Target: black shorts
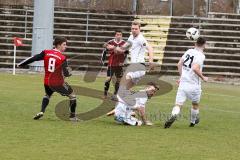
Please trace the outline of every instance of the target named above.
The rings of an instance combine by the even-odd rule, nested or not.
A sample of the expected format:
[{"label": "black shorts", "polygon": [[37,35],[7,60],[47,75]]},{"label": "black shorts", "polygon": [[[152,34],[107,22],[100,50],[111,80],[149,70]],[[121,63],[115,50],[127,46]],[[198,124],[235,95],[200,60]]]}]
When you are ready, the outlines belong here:
[{"label": "black shorts", "polygon": [[114,74],[116,77],[117,78],[122,78],[123,74],[123,70],[122,66],[108,66],[107,72],[107,76],[110,77],[112,77]]},{"label": "black shorts", "polygon": [[70,85],[67,84],[69,83],[63,82],[65,83],[61,86],[51,86],[51,87],[47,85],[44,85],[45,91],[45,92],[49,97],[55,92],[56,92],[62,95],[63,96],[68,96],[73,93],[73,90]]}]

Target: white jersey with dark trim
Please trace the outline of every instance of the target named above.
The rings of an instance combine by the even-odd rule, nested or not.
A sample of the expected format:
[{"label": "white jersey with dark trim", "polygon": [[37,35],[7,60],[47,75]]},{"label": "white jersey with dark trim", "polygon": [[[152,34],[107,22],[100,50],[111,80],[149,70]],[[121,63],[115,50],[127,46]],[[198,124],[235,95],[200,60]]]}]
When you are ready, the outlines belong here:
[{"label": "white jersey with dark trim", "polygon": [[182,72],[182,74],[180,80],[180,86],[186,83],[193,85],[196,85],[201,86],[201,80],[199,76],[193,71],[192,66],[193,64],[197,64],[200,65],[201,72],[202,70],[205,58],[205,55],[201,52],[203,51],[197,50],[195,47],[194,49],[190,49],[186,51],[182,57],[181,57],[183,61]]},{"label": "white jersey with dark trim", "polygon": [[143,35],[141,33],[136,37],[135,37],[132,35],[130,35],[129,39],[128,37],[128,41],[130,41],[132,45],[132,47],[130,49],[131,63],[144,63],[145,61],[145,55],[147,44],[147,42]]}]

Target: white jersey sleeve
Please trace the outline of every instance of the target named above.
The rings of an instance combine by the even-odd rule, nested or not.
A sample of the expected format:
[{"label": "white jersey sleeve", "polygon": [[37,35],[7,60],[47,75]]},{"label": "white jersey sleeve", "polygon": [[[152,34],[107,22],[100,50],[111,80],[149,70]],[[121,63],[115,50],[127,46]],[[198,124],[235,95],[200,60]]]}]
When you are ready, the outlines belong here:
[{"label": "white jersey sleeve", "polygon": [[140,40],[140,42],[143,47],[145,47],[149,44],[148,43],[144,36],[141,34],[140,37],[141,35]]}]

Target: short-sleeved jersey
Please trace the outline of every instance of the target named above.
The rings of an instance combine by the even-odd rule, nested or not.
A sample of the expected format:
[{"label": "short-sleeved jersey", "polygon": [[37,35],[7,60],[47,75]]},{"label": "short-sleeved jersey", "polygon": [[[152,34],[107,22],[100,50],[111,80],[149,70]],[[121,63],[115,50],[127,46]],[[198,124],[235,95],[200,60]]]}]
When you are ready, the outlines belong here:
[{"label": "short-sleeved jersey", "polygon": [[142,92],[140,97],[135,98],[135,102],[136,102],[134,106],[131,106],[125,103],[124,101],[120,100],[119,101],[116,105],[115,110],[115,115],[122,115],[124,116],[129,114],[135,109],[139,108],[140,107],[144,107],[144,109],[147,102],[148,98],[146,93],[143,93],[142,95]]},{"label": "short-sleeved jersey", "polygon": [[[147,92],[145,90],[141,90],[137,92],[126,96],[127,97],[120,97],[120,95],[117,95],[117,96],[119,103],[122,103],[129,107],[129,108],[134,109],[138,108],[139,107],[145,107],[146,101],[147,103],[148,97]],[[133,102],[135,103],[132,103]]]},{"label": "short-sleeved jersey", "polygon": [[182,57],[181,57],[183,61],[182,74],[180,80],[180,87],[181,85],[181,84],[186,83],[190,84],[195,85],[201,86],[201,82],[200,78],[192,69],[192,65],[194,64],[198,64],[200,66],[201,72],[202,70],[205,58],[205,55],[200,51],[196,49],[190,49],[186,51]]},{"label": "short-sleeved jersey", "polygon": [[130,35],[130,37],[128,39],[129,42],[132,43],[132,47],[130,49],[131,63],[145,63],[145,54],[147,45],[148,45],[146,40],[142,34],[141,33],[136,37],[135,37],[132,35]]},{"label": "short-sleeved jersey", "polygon": [[136,98],[136,103],[133,107],[134,109],[140,107],[144,107],[144,109],[148,99],[148,97],[146,93],[146,92],[143,94],[141,95],[143,96]]},{"label": "short-sleeved jersey", "polygon": [[36,61],[40,61],[43,60],[44,62],[45,75],[44,80],[44,84],[46,85],[55,87],[62,86],[64,82],[64,77],[68,77],[72,75],[71,74],[68,70],[67,68],[68,66],[66,58],[61,52],[55,49],[51,49],[53,50],[45,50],[40,53],[26,59],[18,64],[20,68],[21,67],[24,66]]},{"label": "short-sleeved jersey", "polygon": [[43,51],[44,55],[44,62],[45,74],[44,83],[45,85],[54,86],[58,86],[63,84],[64,82],[64,78],[63,73],[62,66],[66,59],[66,58],[62,53],[57,50],[53,49],[54,50],[45,50]]},{"label": "short-sleeved jersey", "polygon": [[[108,51],[109,55],[108,62],[108,66],[119,66],[123,65],[124,61],[126,56],[125,53],[119,54],[115,54],[114,50],[110,50]],[[107,44],[112,45],[116,47],[122,47],[126,42],[123,40],[122,40],[119,42],[118,42],[114,39],[109,41],[108,40]]]}]

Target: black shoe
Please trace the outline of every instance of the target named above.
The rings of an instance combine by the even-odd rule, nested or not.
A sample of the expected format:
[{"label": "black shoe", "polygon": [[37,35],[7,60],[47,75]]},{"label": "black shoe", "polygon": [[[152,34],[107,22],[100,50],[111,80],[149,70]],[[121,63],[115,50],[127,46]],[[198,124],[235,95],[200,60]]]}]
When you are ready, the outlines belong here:
[{"label": "black shoe", "polygon": [[164,128],[167,129],[165,128],[170,128],[171,126],[177,118],[177,116],[171,116],[170,119],[168,119],[165,123]]},{"label": "black shoe", "polygon": [[194,127],[196,125],[194,123],[190,123],[189,127]]},{"label": "black shoe", "polygon": [[33,118],[34,120],[38,120],[39,119],[43,116],[43,112],[40,112],[36,114]]},{"label": "black shoe", "polygon": [[196,124],[198,124],[200,122],[200,118],[198,116],[196,120],[195,123]]},{"label": "black shoe", "polygon": [[118,99],[116,95],[112,95],[111,98],[112,101],[118,101]]},{"label": "black shoe", "polygon": [[200,118],[198,117],[195,121],[195,123],[190,123],[189,127],[193,127],[200,122]]},{"label": "black shoe", "polygon": [[80,121],[77,117],[75,113],[70,113],[69,120],[73,122],[77,122]]}]

